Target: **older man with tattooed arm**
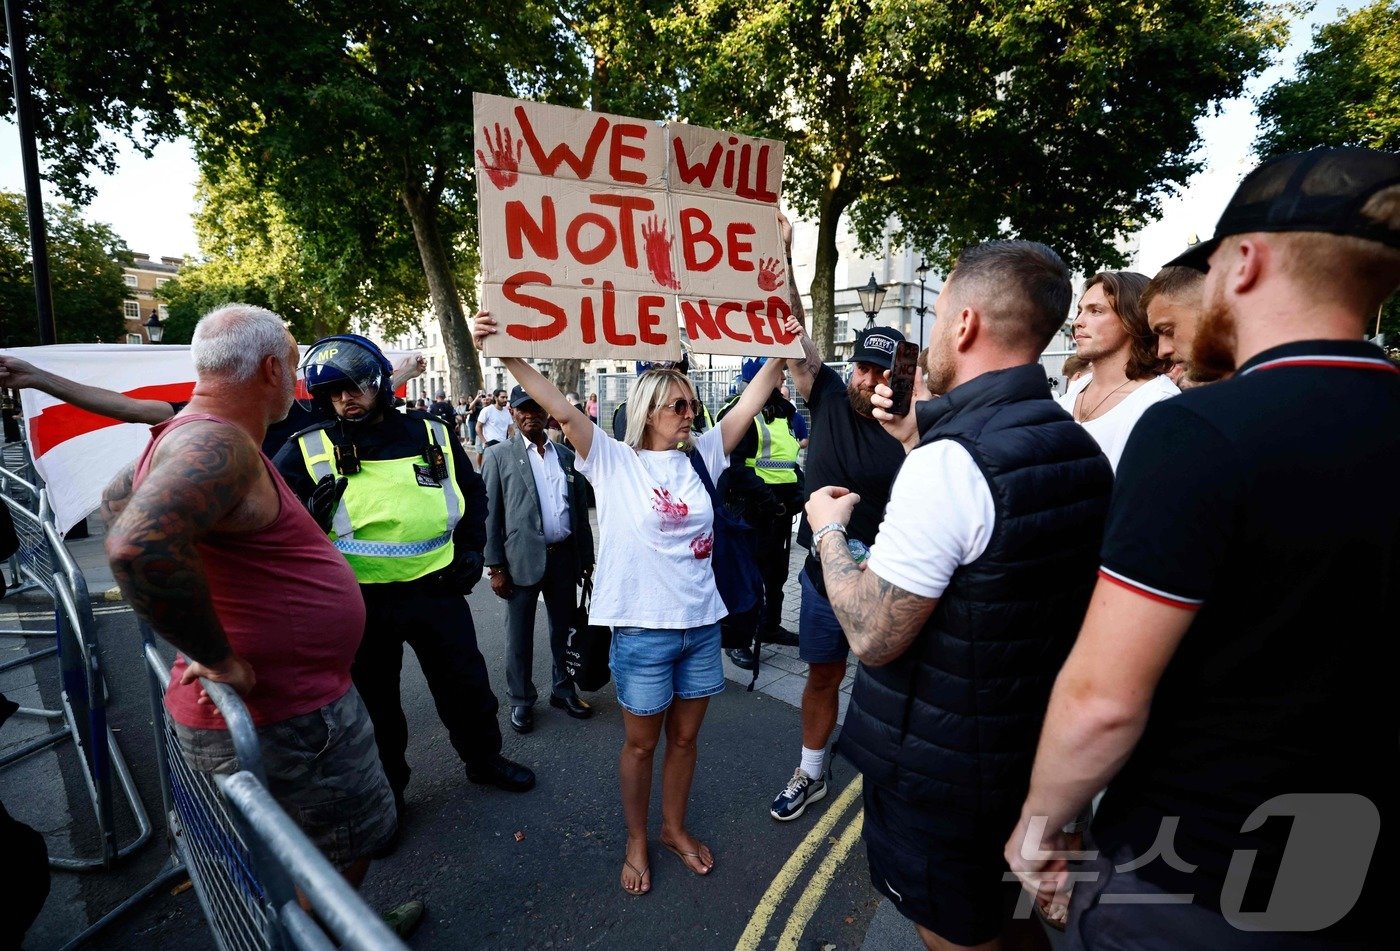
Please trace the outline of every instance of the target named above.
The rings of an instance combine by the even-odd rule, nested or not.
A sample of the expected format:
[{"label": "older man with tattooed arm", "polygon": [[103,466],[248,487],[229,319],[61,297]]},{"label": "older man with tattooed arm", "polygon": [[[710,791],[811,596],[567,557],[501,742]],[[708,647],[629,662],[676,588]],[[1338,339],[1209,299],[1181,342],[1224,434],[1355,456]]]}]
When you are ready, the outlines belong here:
[{"label": "older man with tattooed arm", "polygon": [[895,480],[866,571],[855,565],[845,541],[846,525],[859,497],[842,487],[814,491],[806,505],[831,607],[861,662],[838,749],[865,775],[865,836],[873,884],[913,921],[929,948],[1025,946],[1044,935],[1011,919],[1018,895],[1001,848],[1015,824],[1052,682],[1073,641],[1093,587],[1113,473],[1096,443],[1053,399],[1038,357],[1063,321],[1071,298],[1069,271],[1053,250],[1032,241],[996,241],[965,250],[937,299],[928,359],[929,390],[940,395],[901,419],[889,416],[889,387],[877,386],[873,412],[910,451]]},{"label": "older man with tattooed arm", "polygon": [[[391,840],[396,822],[392,793],[378,758],[371,723],[349,675],[364,626],[365,610],[352,570],[258,448],[269,425],[285,416],[292,402],[298,359],[297,345],[277,315],[258,307],[232,303],[205,315],[195,330],[191,350],[198,380],[190,403],[176,416],[152,428],[152,441],[137,462],[123,471],[104,493],[108,557],[124,596],[157,633],[180,650],[164,702],[183,752],[191,767],[216,774],[236,772],[237,762],[226,724],[197,681],[202,677],[229,685],[242,695],[259,732],[269,791],[353,885],[363,880],[371,854]],[[403,935],[421,920],[423,903],[410,901],[385,917]]]}]

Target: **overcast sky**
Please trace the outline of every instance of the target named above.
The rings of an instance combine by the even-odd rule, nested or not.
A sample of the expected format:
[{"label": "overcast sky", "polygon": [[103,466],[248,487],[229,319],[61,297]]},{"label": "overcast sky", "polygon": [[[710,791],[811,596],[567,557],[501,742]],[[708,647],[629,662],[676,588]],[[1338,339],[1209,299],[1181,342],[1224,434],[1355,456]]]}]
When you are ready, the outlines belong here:
[{"label": "overcast sky", "polygon": [[[1138,237],[1139,251],[1131,266],[1150,274],[1179,252],[1193,233],[1204,239],[1213,233],[1215,221],[1242,176],[1254,163],[1249,150],[1258,126],[1251,98],[1279,79],[1292,73],[1297,56],[1309,46],[1314,27],[1338,19],[1343,9],[1357,9],[1359,1],[1344,5],[1334,0],[1322,0],[1310,13],[1293,21],[1290,43],[1272,67],[1248,85],[1245,97],[1227,102],[1221,113],[1200,120],[1206,168],[1190,180],[1181,194],[1164,202],[1161,219],[1145,227]],[[191,217],[197,171],[188,143],[183,140],[158,146],[150,160],[127,148],[115,175],[94,177],[97,195],[84,214],[90,219],[111,224],[132,250],[158,257],[198,253]],[[23,191],[23,178],[16,126],[0,122],[0,189]]]}]

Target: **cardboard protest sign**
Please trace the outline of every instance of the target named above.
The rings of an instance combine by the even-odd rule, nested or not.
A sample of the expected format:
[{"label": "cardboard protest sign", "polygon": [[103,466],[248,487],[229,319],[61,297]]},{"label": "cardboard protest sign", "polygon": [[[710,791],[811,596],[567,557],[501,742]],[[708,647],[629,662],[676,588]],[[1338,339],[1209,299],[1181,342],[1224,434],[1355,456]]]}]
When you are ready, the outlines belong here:
[{"label": "cardboard protest sign", "polygon": [[781,142],[675,123],[667,124],[475,93],[479,227],[485,308],[497,319],[500,331],[487,340],[484,352],[491,356],[586,358],[605,355],[679,360],[682,331],[695,351],[722,354],[797,356],[801,347],[781,327],[791,313],[787,271],[776,216],[783,157]]}]

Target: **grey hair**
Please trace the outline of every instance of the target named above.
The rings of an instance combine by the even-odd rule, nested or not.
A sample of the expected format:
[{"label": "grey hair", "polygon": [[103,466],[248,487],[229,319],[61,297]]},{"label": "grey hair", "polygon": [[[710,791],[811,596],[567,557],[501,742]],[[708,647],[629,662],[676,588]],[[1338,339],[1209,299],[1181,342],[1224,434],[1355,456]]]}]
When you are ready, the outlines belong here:
[{"label": "grey hair", "polygon": [[271,355],[284,359],[288,351],[288,332],[282,317],[265,308],[241,303],[229,303],[212,310],[199,320],[192,337],[191,354],[198,378],[219,377],[243,384],[254,378],[264,358]]}]

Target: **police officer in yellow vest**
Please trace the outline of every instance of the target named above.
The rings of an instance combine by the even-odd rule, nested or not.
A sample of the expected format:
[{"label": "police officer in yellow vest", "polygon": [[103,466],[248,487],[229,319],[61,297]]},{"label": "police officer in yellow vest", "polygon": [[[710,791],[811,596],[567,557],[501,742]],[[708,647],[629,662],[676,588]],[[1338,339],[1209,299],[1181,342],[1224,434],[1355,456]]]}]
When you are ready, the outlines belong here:
[{"label": "police officer in yellow vest", "polygon": [[502,757],[497,698],[492,691],[465,596],[482,574],[487,493],[446,422],[421,411],[398,412],[393,405],[389,362],[376,345],[360,335],[327,336],[310,347],[303,361],[302,377],[311,400],[326,420],[299,432],[279,451],[274,463],[354,569],[367,609],[366,629],[351,674],[373,721],[380,757],[401,812],[410,771],[405,758],[408,733],[399,693],[403,646],[407,642],[417,655],[440,717],[471,781],[518,792],[533,788],[535,777],[529,769]]},{"label": "police officer in yellow vest", "polygon": [[[783,591],[788,575],[792,535],[792,518],[800,510],[802,497],[798,455],[800,447],[789,422],[797,409],[776,388],[731,457],[737,465],[740,459],[771,491],[776,501],[770,518],[758,524],[758,561],[764,575],[765,611],[760,628],[762,640],[769,643],[796,644],[796,635],[781,625]],[[747,386],[766,360],[762,358],[745,358],[741,368],[741,382]],[[752,656],[743,648],[728,651],[730,657],[737,665],[752,669]],[[722,419],[740,398],[736,393],[721,410],[717,418]]]}]

